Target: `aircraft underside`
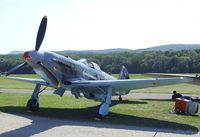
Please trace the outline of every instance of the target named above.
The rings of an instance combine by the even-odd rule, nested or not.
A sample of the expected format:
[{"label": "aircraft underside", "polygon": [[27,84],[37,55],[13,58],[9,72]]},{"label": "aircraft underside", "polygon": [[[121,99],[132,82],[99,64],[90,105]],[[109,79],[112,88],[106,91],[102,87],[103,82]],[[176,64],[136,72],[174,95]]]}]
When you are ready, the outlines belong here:
[{"label": "aircraft underside", "polygon": [[[75,97],[79,98],[77,97],[81,97],[81,93],[85,98],[94,100],[99,101],[104,101],[107,94],[107,88],[105,87],[93,87],[91,88],[87,88],[73,89],[72,87],[71,92]],[[128,94],[131,91],[112,91],[112,96],[120,96]]]}]

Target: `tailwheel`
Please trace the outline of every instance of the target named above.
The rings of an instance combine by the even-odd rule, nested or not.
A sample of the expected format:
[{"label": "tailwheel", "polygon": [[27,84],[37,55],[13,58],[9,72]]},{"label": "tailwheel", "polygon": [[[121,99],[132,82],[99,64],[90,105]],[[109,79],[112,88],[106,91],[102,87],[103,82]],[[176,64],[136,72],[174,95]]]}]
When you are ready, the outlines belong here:
[{"label": "tailwheel", "polygon": [[118,98],[120,103],[122,101],[122,97],[120,96]]},{"label": "tailwheel", "polygon": [[27,103],[27,110],[33,112],[37,112],[39,109],[39,104],[37,100],[38,99],[29,99],[29,101]]}]

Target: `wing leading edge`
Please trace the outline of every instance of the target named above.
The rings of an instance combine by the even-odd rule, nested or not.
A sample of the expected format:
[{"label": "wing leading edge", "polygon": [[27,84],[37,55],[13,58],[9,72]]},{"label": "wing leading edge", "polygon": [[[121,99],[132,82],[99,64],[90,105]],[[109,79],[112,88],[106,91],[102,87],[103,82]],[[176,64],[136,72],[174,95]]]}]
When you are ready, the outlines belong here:
[{"label": "wing leading edge", "polygon": [[[76,81],[72,81],[71,87],[91,87],[105,87],[112,86],[113,90],[113,92],[118,91],[131,90],[143,88],[153,87],[165,85],[169,85],[173,84],[191,82],[192,80],[191,78],[181,77],[175,77],[173,78],[158,78],[140,79],[131,79],[113,80],[86,80]],[[22,78],[20,77],[7,77],[7,78],[20,81],[36,84],[38,84],[46,86],[51,86],[50,84],[45,81],[41,79]]]},{"label": "wing leading edge", "polygon": [[34,79],[28,78],[14,77],[8,77],[6,78],[11,79],[19,81],[26,82],[30,83],[43,85],[46,86],[50,86],[47,82],[41,79]]}]

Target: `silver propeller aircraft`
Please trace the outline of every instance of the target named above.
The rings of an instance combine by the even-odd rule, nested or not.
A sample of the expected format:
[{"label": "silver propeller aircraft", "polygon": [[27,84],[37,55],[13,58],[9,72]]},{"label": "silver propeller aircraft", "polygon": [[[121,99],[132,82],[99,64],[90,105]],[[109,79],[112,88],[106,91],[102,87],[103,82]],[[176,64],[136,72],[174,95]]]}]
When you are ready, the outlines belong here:
[{"label": "silver propeller aircraft", "polygon": [[[39,100],[38,95],[45,89],[41,89],[41,86],[49,87],[53,87],[55,89],[54,94],[62,96],[66,90],[71,90],[71,93],[77,98],[81,97],[82,95],[88,99],[91,99],[101,101],[102,103],[99,108],[98,115],[102,118],[108,115],[109,107],[111,103],[112,96],[119,96],[119,100],[122,100],[121,96],[128,94],[130,90],[150,87],[165,85],[180,83],[185,82],[189,82],[192,80],[189,78],[180,77],[170,78],[160,78],[138,79],[129,79],[128,71],[123,65],[122,67],[118,79],[117,79],[101,70],[97,64],[93,62],[89,62],[85,59],[81,59],[77,61],[72,59],[73,58],[63,56],[52,52],[39,51],[42,42],[45,35],[46,28],[47,24],[47,18],[48,17],[44,16],[40,24],[36,40],[35,50],[31,51],[26,51],[23,55],[25,62],[17,66],[6,72],[1,73],[1,76],[16,80],[33,83],[36,85],[31,97],[27,103],[27,110],[34,112],[38,111],[39,107]],[[42,79],[34,79],[14,77],[7,76],[27,64],[31,66],[37,75],[38,74]]]}]

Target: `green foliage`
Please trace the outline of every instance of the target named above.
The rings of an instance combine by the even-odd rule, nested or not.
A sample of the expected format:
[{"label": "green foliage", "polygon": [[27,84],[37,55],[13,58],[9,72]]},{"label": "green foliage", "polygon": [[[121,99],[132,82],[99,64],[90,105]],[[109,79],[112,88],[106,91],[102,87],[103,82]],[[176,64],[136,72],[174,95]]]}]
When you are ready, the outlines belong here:
[{"label": "green foliage", "polygon": [[[100,66],[103,71],[113,73],[119,73],[121,66],[123,65],[127,67],[129,71],[129,73],[145,73],[149,72],[166,73],[196,73],[200,72],[200,49],[195,49],[197,50],[187,50],[175,51],[171,50],[167,51],[155,51],[133,52],[112,53],[102,54],[96,54],[92,53],[84,54],[86,53],[72,54],[74,53],[62,54],[69,56],[74,59],[86,58],[89,62],[96,62]],[[21,55],[0,55],[0,72],[5,71],[23,62]],[[16,73],[27,73],[25,74],[33,73],[33,70],[28,66],[16,71]]]},{"label": "green foliage", "polygon": [[195,49],[197,50],[186,50],[176,51],[172,50],[166,51],[155,51],[133,52],[114,53],[104,54],[74,54],[68,55],[71,57],[76,59],[85,58],[89,61],[91,61],[95,62],[101,66],[101,69],[107,72],[115,73],[119,73],[121,66],[124,65],[128,68],[130,74],[131,73],[145,73],[149,72],[172,73],[196,73],[200,72],[200,49]]}]

